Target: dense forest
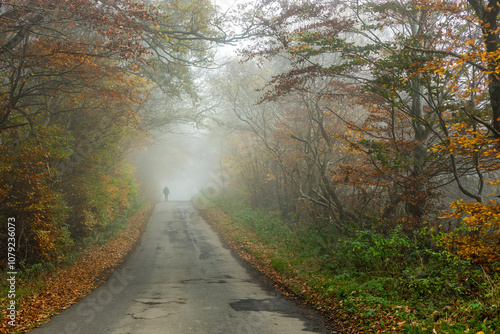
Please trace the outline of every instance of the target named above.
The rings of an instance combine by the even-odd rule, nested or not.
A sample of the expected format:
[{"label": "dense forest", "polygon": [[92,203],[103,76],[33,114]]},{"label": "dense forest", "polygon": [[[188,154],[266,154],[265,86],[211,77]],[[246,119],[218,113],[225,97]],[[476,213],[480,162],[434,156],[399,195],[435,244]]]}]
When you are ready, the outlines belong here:
[{"label": "dense forest", "polygon": [[[476,0],[459,1],[393,0],[340,1],[332,0],[261,0],[254,3],[219,7],[207,0],[178,1],[0,0],[0,221],[0,237],[7,241],[7,218],[16,217],[17,258],[25,268],[41,262],[61,263],[75,246],[83,248],[99,239],[114,222],[131,210],[141,195],[131,153],[146,149],[158,133],[169,132],[174,124],[193,124],[210,132],[214,142],[222,143],[213,181],[204,194],[208,199],[217,193],[236,199],[254,209],[271,215],[291,232],[314,231],[315,256],[322,259],[322,270],[334,271],[345,265],[355,271],[400,278],[406,268],[398,267],[402,260],[421,264],[403,274],[413,279],[407,287],[427,296],[437,293],[474,295],[470,276],[490,283],[486,305],[500,302],[497,274],[500,270],[500,51],[499,2]],[[459,268],[447,276],[456,278],[447,291],[433,287],[428,278],[445,274],[428,271],[432,264],[441,268],[456,263],[474,268],[476,276]],[[238,48],[223,64],[217,56],[219,46]],[[359,258],[338,259],[341,249],[359,254]],[[487,317],[498,317],[498,308],[483,310]]]},{"label": "dense forest", "polygon": [[463,2],[392,1],[344,2],[321,1],[307,2],[263,1],[259,6],[258,24],[247,45],[240,49],[240,62],[233,62],[209,79],[214,96],[218,95],[224,110],[221,122],[233,145],[227,146],[222,169],[253,206],[278,210],[284,219],[326,223],[340,230],[354,227],[364,229],[377,228],[386,233],[399,226],[408,234],[426,227],[438,228],[443,244],[462,257],[491,269],[497,268],[500,258],[498,184],[498,148],[500,133],[498,74],[500,54],[497,23],[498,4],[473,1]]},{"label": "dense forest", "polygon": [[214,44],[239,39],[238,35],[225,32],[227,17],[216,15],[215,7],[207,1],[180,2],[176,1],[145,3],[133,1],[102,1],[18,0],[0,2],[0,68],[1,74],[0,107],[0,213],[2,238],[7,239],[7,218],[16,218],[17,257],[19,261],[28,265],[44,261],[60,262],[71,247],[99,237],[109,224],[125,213],[135,200],[138,189],[129,153],[146,147],[155,131],[164,131],[169,125],[195,120],[197,99],[191,68],[207,66],[212,62]]}]

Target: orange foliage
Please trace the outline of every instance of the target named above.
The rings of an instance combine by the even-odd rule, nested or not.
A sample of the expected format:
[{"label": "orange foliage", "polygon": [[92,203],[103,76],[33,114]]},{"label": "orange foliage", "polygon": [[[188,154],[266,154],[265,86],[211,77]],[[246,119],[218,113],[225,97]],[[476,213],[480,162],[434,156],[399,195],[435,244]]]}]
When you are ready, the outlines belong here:
[{"label": "orange foliage", "polygon": [[[43,280],[45,284],[43,288],[31,287],[32,292],[18,300],[19,306],[15,330],[23,332],[47,321],[61,311],[69,307],[87,295],[106,280],[113,271],[123,260],[133,247],[142,234],[153,208],[152,204],[144,208],[128,220],[128,227],[115,236],[105,244],[95,248],[83,254],[81,258],[71,266],[60,268],[44,276]],[[13,329],[5,320],[0,325],[0,333],[8,333]],[[18,287],[19,291],[29,288],[26,283],[21,281]],[[3,318],[6,318],[7,307],[3,307]]]},{"label": "orange foliage", "polygon": [[[59,261],[72,243],[71,234],[93,216],[99,219],[103,215],[113,219],[129,205],[134,186],[123,173],[107,173],[109,169],[119,169],[120,157],[133,140],[124,138],[137,135],[139,126],[137,108],[148,93],[142,87],[143,79],[134,76],[139,66],[148,63],[148,50],[144,44],[138,42],[157,13],[143,4],[133,1],[121,1],[119,11],[114,3],[105,3],[95,0],[49,1],[45,0],[23,1],[8,0],[1,3],[0,24],[0,74],[2,81],[0,93],[0,218],[15,217],[18,222],[16,235],[20,258],[25,258],[28,263],[43,261]],[[88,200],[94,194],[79,192],[83,187],[73,190],[82,197],[74,200],[71,179],[80,179],[85,177],[104,184],[100,213],[91,212],[95,206]],[[73,210],[82,209],[84,220],[67,219]],[[0,233],[6,232],[6,225],[1,224]],[[90,167],[101,168],[95,175],[88,174],[96,171]]]},{"label": "orange foliage", "polygon": [[[463,258],[482,265],[489,269],[500,270],[500,241],[500,204],[497,199],[499,193],[493,190],[491,194],[486,194],[489,198],[474,202],[467,202],[463,200],[454,201],[450,205],[452,210],[443,214],[442,219],[456,219],[461,227],[455,231],[445,234],[444,239],[445,245]],[[492,138],[485,129],[471,129],[463,122],[450,127],[452,133],[447,139],[447,145],[436,145],[434,150],[442,152],[464,156],[482,162],[476,167],[484,173],[483,179],[488,180],[487,185],[494,186],[500,183],[496,172],[500,169],[498,146],[500,140]]]},{"label": "orange foliage", "polygon": [[[454,251],[460,257],[481,265],[490,270],[500,263],[500,204],[497,199],[498,193],[492,190],[492,193],[481,195],[479,201],[466,201],[462,199],[450,203],[451,211],[446,212],[439,218],[457,221],[459,228],[443,235],[443,241],[447,248]],[[485,128],[470,125],[466,121],[449,125],[449,135],[444,142],[433,147],[433,151],[468,159],[474,163],[481,176],[488,186],[493,186],[500,183],[496,173],[500,168],[498,146],[499,140],[492,137]]]},{"label": "orange foliage", "polygon": [[443,240],[446,246],[461,257],[481,265],[490,270],[500,270],[500,203],[492,200],[485,203],[481,202],[472,202],[466,203],[462,199],[451,204],[453,211],[445,213],[441,218],[461,218],[463,227],[453,232],[444,235]]},{"label": "orange foliage", "polygon": [[[5,185],[0,193],[0,214],[6,222],[8,217],[15,217],[18,222],[18,236],[25,236],[25,239],[18,239],[21,247],[28,245],[35,248],[37,252],[31,252],[32,256],[38,255],[38,260],[58,260],[63,252],[71,245],[68,233],[63,225],[67,210],[62,200],[62,196],[55,191],[53,184],[58,174],[56,170],[51,167],[51,162],[65,156],[68,152],[61,151],[65,138],[62,131],[56,127],[42,129],[38,133],[38,137],[24,142],[16,148],[15,152],[7,145],[0,146],[0,184]],[[19,130],[11,130],[11,135],[22,136],[24,132]]]}]

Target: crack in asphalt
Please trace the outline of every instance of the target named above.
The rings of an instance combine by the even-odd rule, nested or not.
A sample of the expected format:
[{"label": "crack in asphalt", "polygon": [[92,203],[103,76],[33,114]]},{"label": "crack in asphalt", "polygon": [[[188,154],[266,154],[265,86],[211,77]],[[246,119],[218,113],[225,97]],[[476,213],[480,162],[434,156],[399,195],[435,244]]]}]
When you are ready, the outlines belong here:
[{"label": "crack in asphalt", "polygon": [[181,298],[177,300],[172,300],[156,298],[153,298],[149,299],[133,299],[134,301],[147,305],[151,305],[166,304],[170,303],[185,304],[187,303],[186,299]]},{"label": "crack in asphalt", "polygon": [[154,319],[165,318],[171,315],[176,314],[176,312],[165,313],[164,310],[151,309],[143,312],[137,313],[132,315],[132,318],[137,319]]}]

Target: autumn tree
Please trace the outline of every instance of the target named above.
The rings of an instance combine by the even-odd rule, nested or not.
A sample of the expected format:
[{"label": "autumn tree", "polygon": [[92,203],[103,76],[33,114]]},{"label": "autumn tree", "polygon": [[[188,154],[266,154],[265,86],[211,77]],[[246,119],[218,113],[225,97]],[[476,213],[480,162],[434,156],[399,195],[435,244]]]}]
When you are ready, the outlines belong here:
[{"label": "autumn tree", "polygon": [[[135,63],[145,61],[146,50],[130,43],[123,36],[138,36],[138,22],[147,18],[148,14],[140,4],[123,3],[122,12],[113,4],[103,4],[92,1],[53,2],[42,1],[2,2],[0,21],[1,26],[0,57],[1,85],[1,115],[0,126],[2,146],[2,165],[6,166],[2,173],[3,185],[1,213],[3,217],[13,216],[19,219],[18,244],[25,245],[19,255],[28,262],[44,260],[60,260],[71,240],[68,229],[64,226],[69,210],[64,193],[60,192],[58,182],[67,174],[61,161],[71,158],[82,139],[76,130],[81,116],[85,113],[95,119],[101,114],[108,115],[100,106],[105,100],[130,101],[130,93],[119,82],[125,82]],[[11,172],[22,171],[23,177],[12,177]],[[129,113],[131,108],[123,109],[122,117]],[[127,55],[130,61],[125,64],[121,59]],[[35,167],[26,170],[26,164]]]},{"label": "autumn tree", "polygon": [[432,38],[427,35],[418,35],[412,40],[403,41],[401,45],[408,53],[419,55],[420,61],[414,64],[406,74],[407,79],[424,81],[427,94],[426,101],[433,115],[428,121],[434,133],[434,140],[430,157],[437,161],[446,161],[437,177],[438,181],[453,180],[453,184],[460,190],[462,199],[451,203],[453,211],[442,216],[448,218],[456,218],[456,224],[461,227],[446,237],[448,246],[465,258],[484,264],[491,268],[491,264],[498,262],[498,248],[495,241],[497,237],[496,216],[498,209],[495,186],[498,182],[496,156],[498,117],[497,113],[496,62],[498,51],[497,11],[497,4],[471,1],[465,2],[442,2],[430,3],[416,2],[411,4],[419,10],[425,10],[440,18],[434,23]]},{"label": "autumn tree", "polygon": [[304,83],[302,87],[296,87],[295,96],[283,98],[278,101],[263,100],[263,92],[258,90],[268,80],[277,68],[289,66],[285,62],[275,60],[258,68],[252,62],[242,65],[232,64],[213,82],[222,102],[221,106],[234,117],[222,116],[220,123],[238,133],[245,132],[245,139],[238,147],[237,152],[252,152],[236,155],[241,165],[232,171],[240,170],[233,179],[243,178],[248,184],[246,188],[252,190],[249,197],[254,205],[262,207],[273,203],[269,196],[274,195],[276,204],[285,219],[290,216],[308,218],[322,216],[327,217],[341,228],[345,220],[357,220],[357,216],[347,199],[353,199],[347,193],[346,187],[332,179],[332,170],[348,157],[345,142],[341,137],[345,129],[344,125],[325,105],[335,106],[344,115],[348,108],[342,98],[330,96],[324,92],[331,90],[329,83],[318,79],[312,79]]},{"label": "autumn tree", "polygon": [[[366,111],[374,113],[370,122],[377,118],[379,123],[370,130],[378,130],[392,125],[382,118],[391,113],[406,112],[410,114],[408,118],[410,122],[403,131],[404,135],[416,137],[391,138],[385,136],[391,134],[386,131],[371,132],[365,125],[364,133],[368,138],[361,143],[372,146],[366,148],[367,153],[375,150],[379,146],[369,144],[384,138],[385,144],[398,140],[407,141],[413,140],[421,145],[413,145],[413,159],[410,176],[414,178],[413,188],[406,186],[406,194],[399,194],[400,199],[405,197],[408,212],[421,220],[423,203],[419,202],[425,198],[419,190],[414,188],[426,184],[416,180],[422,175],[423,163],[426,159],[426,141],[431,129],[425,127],[420,121],[423,117],[423,104],[420,83],[416,80],[403,91],[399,85],[396,89],[397,75],[403,70],[394,67],[401,59],[393,48],[395,43],[384,41],[375,35],[371,36],[372,31],[364,31],[369,24],[356,25],[354,19],[337,19],[341,17],[349,17],[338,13],[346,13],[347,8],[339,4],[328,2],[309,3],[305,5],[306,11],[302,11],[304,4],[290,4],[274,1],[271,5],[263,2],[263,8],[274,5],[282,8],[278,16],[265,16],[262,20],[264,27],[262,33],[272,37],[272,47],[263,47],[247,52],[250,57],[265,56],[271,57],[280,52],[289,54],[292,60],[292,69],[285,73],[276,76],[270,83],[267,99],[274,99],[280,96],[294,94],[301,85],[314,77],[333,82],[330,87],[345,86],[344,92],[332,90],[329,94],[333,96],[348,95],[350,86],[354,91],[351,96],[362,96],[358,99],[361,106],[365,101],[367,109],[375,102],[378,107]],[[357,35],[364,40],[356,44],[348,42],[348,38]],[[377,168],[380,161],[372,159]],[[355,87],[365,87],[365,92]],[[333,114],[338,111],[330,109]],[[386,104],[379,102],[385,100]],[[386,55],[384,60],[381,55]],[[333,84],[336,80],[339,84]]]},{"label": "autumn tree", "polygon": [[495,262],[497,251],[495,240],[497,205],[495,197],[498,126],[497,75],[498,35],[497,22],[498,4],[474,1],[462,2],[389,1],[336,3],[319,1],[299,4],[276,1],[263,1],[262,6],[260,39],[245,52],[250,57],[272,57],[281,54],[291,58],[292,69],[274,77],[268,86],[266,99],[275,99],[296,93],[296,89],[312,77],[321,77],[344,85],[343,93],[351,95],[356,104],[363,107],[367,116],[362,123],[345,122],[350,129],[358,133],[355,140],[350,140],[353,148],[364,153],[372,166],[360,169],[345,165],[337,171],[359,180],[376,180],[386,188],[387,202],[382,213],[384,219],[403,209],[404,221],[422,224],[425,218],[434,218],[434,200],[440,192],[454,187],[460,191],[452,200],[462,196],[464,200],[453,204],[455,211],[445,217],[459,218],[458,222],[465,223],[465,230],[451,239],[450,246],[462,245],[457,251],[468,257],[491,263]]},{"label": "autumn tree", "polygon": [[[207,1],[179,2],[143,2],[129,1],[105,2],[93,0],[63,1],[27,0],[23,1],[5,1],[0,4],[0,128],[1,168],[0,217],[16,216],[19,220],[18,244],[24,245],[22,256],[29,263],[45,260],[59,261],[72,240],[95,235],[129,206],[136,192],[131,168],[125,163],[128,152],[144,140],[153,126],[157,127],[183,119],[167,109],[178,99],[195,96],[189,66],[210,62],[209,43],[224,43],[232,37],[219,28],[226,23],[216,20],[215,10]],[[153,94],[159,92],[169,97],[168,102],[156,108],[157,113],[149,112]],[[15,177],[16,171],[22,171],[22,176]]]},{"label": "autumn tree", "polygon": [[[484,83],[487,85],[491,111],[489,115],[485,115],[484,119],[476,118],[475,121],[487,127],[497,139],[500,138],[500,79],[498,75],[499,63],[498,55],[500,51],[500,40],[498,28],[498,15],[500,12],[500,4],[494,1],[468,0],[467,2],[473,10],[466,9],[464,19],[479,24],[482,35],[480,40],[483,47],[470,61],[476,69],[480,69],[484,74],[488,76],[488,80]],[[470,54],[465,54],[455,53],[447,51],[449,55],[465,61],[469,60]]]},{"label": "autumn tree", "polygon": [[225,66],[224,69],[211,74],[207,81],[212,99],[216,111],[211,116],[212,121],[211,128],[215,128],[214,133],[223,130],[227,137],[233,138],[232,143],[225,147],[224,160],[225,169],[231,172],[232,185],[236,188],[243,189],[252,205],[263,207],[275,204],[278,200],[280,209],[285,212],[289,211],[284,202],[281,192],[277,191],[282,184],[279,177],[276,173],[276,163],[273,159],[273,153],[276,149],[271,130],[279,117],[273,105],[256,105],[260,95],[256,90],[259,82],[264,83],[267,69],[260,70],[253,64],[243,64],[233,61]]},{"label": "autumn tree", "polygon": [[476,176],[473,180],[477,187],[474,192],[466,190],[460,179],[456,177],[458,186],[467,197],[451,203],[452,210],[442,217],[455,220],[459,228],[445,236],[446,245],[464,258],[483,265],[489,269],[498,268],[500,250],[498,246],[498,203],[497,199],[498,169],[497,156],[499,119],[498,108],[498,46],[499,36],[497,15],[500,8],[496,2],[468,1],[450,4],[438,3],[433,5],[434,10],[445,11],[450,19],[456,22],[457,30],[442,37],[451,38],[453,42],[436,44],[418,48],[419,51],[427,55],[430,59],[427,65],[422,71],[433,71],[443,77],[454,78],[450,85],[456,101],[452,106],[456,108],[450,117],[444,141],[437,144],[434,150],[450,156],[452,160],[461,159],[468,161],[475,168]]},{"label": "autumn tree", "polygon": [[[384,207],[384,217],[402,204],[410,220],[418,224],[422,223],[424,215],[432,211],[433,200],[440,187],[450,182],[450,174],[458,183],[464,175],[477,172],[474,166],[454,157],[447,157],[447,166],[440,160],[444,157],[429,154],[429,149],[437,142],[445,141],[448,117],[446,110],[456,98],[448,81],[432,72],[420,71],[427,66],[429,55],[418,48],[424,45],[442,45],[447,42],[443,37],[451,29],[457,26],[458,21],[449,19],[448,11],[454,12],[453,6],[446,7],[444,11],[435,11],[431,5],[417,2],[391,2],[337,3],[319,1],[305,5],[276,2],[262,2],[262,8],[268,8],[261,21],[265,28],[260,32],[273,42],[266,45],[257,43],[255,47],[245,53],[250,57],[262,56],[271,57],[281,52],[292,58],[292,69],[274,78],[270,83],[267,98],[271,99],[289,94],[294,94],[296,88],[311,77],[323,78],[344,87],[342,94],[350,95],[355,103],[365,109],[368,116],[362,123],[349,123],[350,128],[361,135],[357,143],[352,143],[372,161],[371,175],[385,179],[388,200]],[[459,187],[465,192],[472,193],[465,187]],[[277,15],[267,15],[274,10]],[[338,95],[338,91],[331,92]]]}]

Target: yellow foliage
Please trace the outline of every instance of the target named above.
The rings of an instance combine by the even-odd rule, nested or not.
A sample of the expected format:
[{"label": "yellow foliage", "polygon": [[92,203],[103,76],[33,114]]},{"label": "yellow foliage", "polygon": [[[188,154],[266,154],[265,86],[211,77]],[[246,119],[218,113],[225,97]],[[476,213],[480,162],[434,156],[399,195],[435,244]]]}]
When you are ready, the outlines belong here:
[{"label": "yellow foliage", "polygon": [[491,200],[486,203],[480,202],[465,203],[462,199],[451,204],[453,211],[446,214],[440,218],[460,218],[464,226],[451,233],[444,234],[443,239],[447,248],[453,251],[462,258],[484,266],[488,269],[494,269],[493,264],[500,262],[500,203]]}]

